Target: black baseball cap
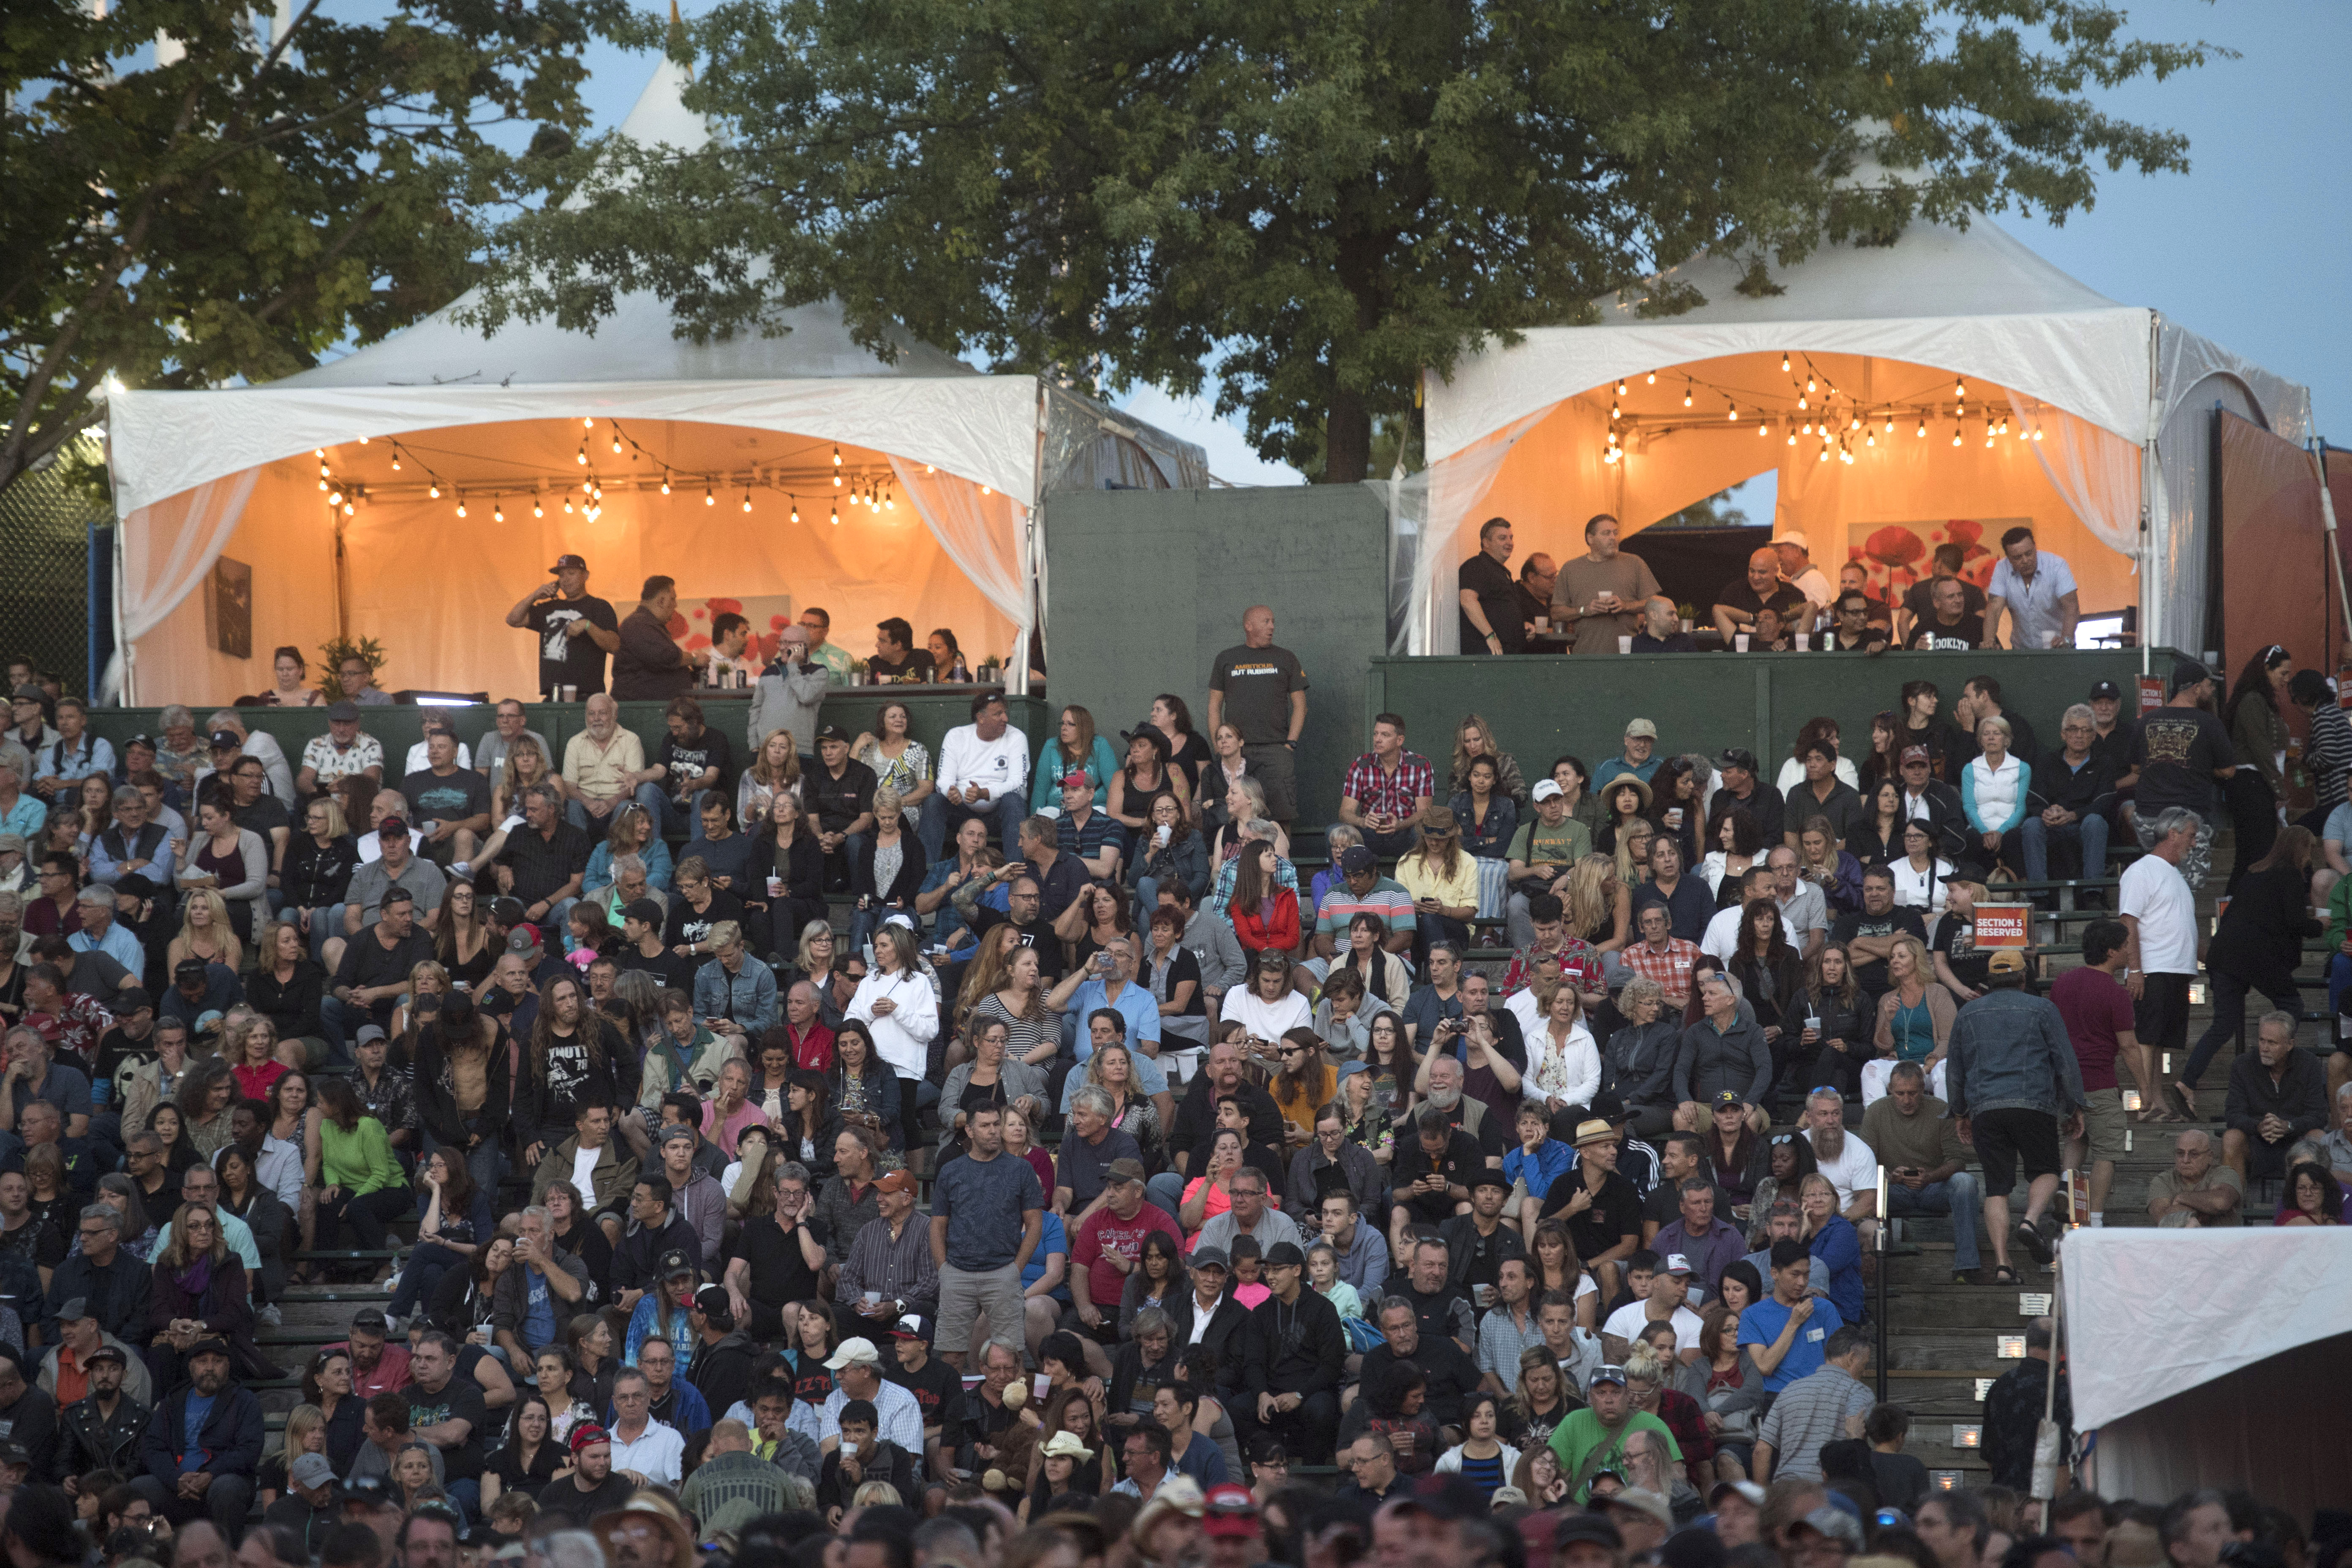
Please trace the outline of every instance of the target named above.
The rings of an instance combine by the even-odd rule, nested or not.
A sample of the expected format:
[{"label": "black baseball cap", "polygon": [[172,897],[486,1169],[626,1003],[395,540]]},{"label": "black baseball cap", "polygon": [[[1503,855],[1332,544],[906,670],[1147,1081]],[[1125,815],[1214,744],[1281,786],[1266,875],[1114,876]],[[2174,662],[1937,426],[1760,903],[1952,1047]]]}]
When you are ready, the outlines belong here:
[{"label": "black baseball cap", "polygon": [[2120,700],[2122,693],[2117,682],[2103,679],[2095,683],[2088,693],[2088,700]]},{"label": "black baseball cap", "polygon": [[554,565],[550,568],[551,573],[560,573],[567,569],[588,570],[588,564],[582,556],[574,553],[567,553],[560,556]]}]

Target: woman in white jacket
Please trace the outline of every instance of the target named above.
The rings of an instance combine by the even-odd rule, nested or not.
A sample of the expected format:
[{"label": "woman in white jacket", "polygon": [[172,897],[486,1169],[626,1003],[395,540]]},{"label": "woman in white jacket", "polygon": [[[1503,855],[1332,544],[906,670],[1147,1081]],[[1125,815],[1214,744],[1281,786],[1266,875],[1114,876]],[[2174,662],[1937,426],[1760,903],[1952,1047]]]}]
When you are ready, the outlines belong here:
[{"label": "woman in white jacket", "polygon": [[1597,1047],[1581,1015],[1581,1002],[1575,985],[1556,971],[1545,973],[1530,989],[1541,1007],[1534,1028],[1523,1030],[1528,1053],[1530,1093],[1540,1097],[1554,1113],[1567,1105],[1589,1105],[1601,1086],[1601,1066]]},{"label": "woman in white jacket", "polygon": [[878,1055],[898,1077],[901,1098],[901,1126],[910,1131],[917,1125],[918,1096],[929,1074],[929,1047],[940,1028],[936,984],[920,964],[918,939],[908,926],[893,920],[874,932],[875,963],[856,991],[845,1016],[868,1026]]}]

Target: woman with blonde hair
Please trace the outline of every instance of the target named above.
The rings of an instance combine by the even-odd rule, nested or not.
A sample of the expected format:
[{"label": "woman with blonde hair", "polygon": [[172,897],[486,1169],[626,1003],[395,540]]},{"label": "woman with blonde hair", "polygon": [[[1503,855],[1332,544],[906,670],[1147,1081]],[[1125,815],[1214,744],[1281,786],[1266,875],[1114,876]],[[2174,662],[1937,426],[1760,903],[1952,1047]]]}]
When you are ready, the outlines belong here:
[{"label": "woman with blonde hair", "polygon": [[1927,1075],[1929,1093],[1945,1099],[1944,1065],[1958,1004],[1947,988],[1935,980],[1927,949],[1917,938],[1900,932],[1894,938],[1887,963],[1889,987],[1878,1004],[1874,1037],[1876,1058],[1864,1064],[1860,1076],[1865,1108],[1885,1095],[1893,1068],[1900,1062],[1916,1063]]},{"label": "woman with blonde hair", "polygon": [[828,920],[812,918],[802,927],[790,972],[779,988],[781,994],[801,982],[810,983],[817,993],[821,1018],[829,1026],[837,1026],[856,991],[855,982],[838,970],[839,945]]},{"label": "woman with blonde hair", "polygon": [[288,1070],[303,1066],[299,1043],[278,1041],[273,1019],[265,1015],[248,1013],[241,1016],[236,1025],[224,1029],[222,1058],[228,1061],[241,1098],[256,1100],[266,1097],[271,1085]]},{"label": "woman with blonde hair", "polygon": [[1083,1075],[1073,1072],[1066,1082],[1061,1103],[1066,1115],[1079,1090],[1089,1086],[1099,1089],[1109,1099],[1108,1121],[1111,1126],[1134,1137],[1144,1154],[1147,1171],[1163,1164],[1163,1129],[1160,1108],[1146,1091],[1138,1073],[1131,1050],[1124,1044],[1115,1042],[1097,1046],[1085,1065]]},{"label": "woman with blonde hair", "polygon": [[226,900],[213,887],[188,888],[182,895],[183,924],[168,946],[163,971],[169,976],[181,962],[193,957],[236,971],[241,968],[244,946],[233,927]]},{"label": "woman with blonde hair", "polygon": [[914,904],[929,868],[926,854],[904,811],[903,797],[887,784],[876,790],[871,799],[875,826],[852,847],[850,878],[856,906],[850,938],[852,948],[862,950],[892,913],[914,917]]},{"label": "woman with blonde hair", "polygon": [[1501,749],[1489,722],[1475,711],[1466,715],[1457,729],[1449,773],[1448,795],[1467,792],[1469,763],[1480,756],[1492,758],[1496,765],[1498,793],[1507,795],[1522,814],[1530,806],[1529,790],[1519,766],[1512,756]]},{"label": "woman with blonde hair", "polygon": [[803,780],[793,731],[781,728],[770,730],[760,742],[738,784],[737,815],[739,821],[749,823],[765,821],[772,814],[774,802],[781,795],[801,798]]},{"label": "woman with blonde hair", "polygon": [[1564,900],[1564,930],[1605,954],[1621,952],[1625,946],[1631,921],[1632,885],[1621,873],[1621,868],[1609,855],[1594,852],[1580,858],[1570,868],[1568,887]]},{"label": "woman with blonde hair", "polygon": [[289,1477],[292,1462],[306,1453],[326,1454],[326,1416],[317,1405],[301,1405],[288,1413],[279,1440],[270,1447],[258,1464],[256,1479],[257,1499],[267,1508],[289,1489]]},{"label": "woman with blonde hair", "polygon": [[[409,996],[395,1007],[388,1035],[394,1051],[403,1062],[414,1059],[414,1029],[450,994],[449,972],[437,961],[429,959],[418,962],[409,970]],[[427,996],[436,999],[429,1006],[423,1002]]]},{"label": "woman with blonde hair", "polygon": [[1628,890],[1642,884],[1648,878],[1650,851],[1658,834],[1655,826],[1644,821],[1635,821],[1616,835],[1613,848],[1609,851],[1612,871],[1621,887]]},{"label": "woman with blonde hair", "polygon": [[[1255,820],[1271,820],[1265,793],[1259,780],[1247,776],[1234,780],[1227,785],[1220,810],[1211,816],[1213,837],[1209,858],[1212,868],[1219,868],[1241,848],[1240,825]],[[1277,855],[1287,858],[1290,846],[1286,829],[1277,823],[1272,842]]]},{"label": "woman with blonde hair", "polygon": [[1009,1058],[1041,1068],[1050,1065],[1059,1048],[1059,1022],[1045,1005],[1045,987],[1041,977],[1039,955],[1034,949],[1014,945],[1002,954],[984,953],[1000,980],[997,988],[980,996],[967,1016],[966,1033],[984,1027],[991,1021],[1002,1021],[1007,1026]]},{"label": "woman with blonde hair", "polygon": [[1394,878],[1413,899],[1418,928],[1417,950],[1423,963],[1430,942],[1448,941],[1459,947],[1468,943],[1470,920],[1475,916],[1479,896],[1475,860],[1463,850],[1458,820],[1448,807],[1432,807],[1423,816],[1415,850],[1398,860]]},{"label": "woman with blonde hair", "polygon": [[1597,1046],[1585,1021],[1581,998],[1575,984],[1556,970],[1547,969],[1530,985],[1538,1007],[1537,1026],[1525,1037],[1529,1067],[1528,1089],[1555,1113],[1570,1105],[1590,1104],[1601,1084],[1601,1062]]},{"label": "woman with blonde hair", "polygon": [[533,784],[549,782],[552,764],[537,739],[526,733],[517,737],[509,746],[500,777],[494,783],[492,821],[495,826],[520,813],[524,792]]}]

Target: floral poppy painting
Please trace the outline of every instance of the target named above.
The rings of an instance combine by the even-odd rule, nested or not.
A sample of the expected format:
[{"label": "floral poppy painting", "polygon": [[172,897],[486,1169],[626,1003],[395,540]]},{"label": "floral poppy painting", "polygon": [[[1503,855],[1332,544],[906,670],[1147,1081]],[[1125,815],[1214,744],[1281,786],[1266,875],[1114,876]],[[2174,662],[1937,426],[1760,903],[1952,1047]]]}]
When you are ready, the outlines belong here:
[{"label": "floral poppy painting", "polygon": [[2032,526],[2031,518],[2011,518],[1855,523],[1849,526],[1846,560],[1861,564],[1866,574],[1866,592],[1891,604],[1899,601],[1908,590],[1934,576],[1934,553],[1939,546],[1953,545],[1961,551],[1960,578],[1981,590],[1987,586],[2000,557],[1996,542],[2009,528]]}]

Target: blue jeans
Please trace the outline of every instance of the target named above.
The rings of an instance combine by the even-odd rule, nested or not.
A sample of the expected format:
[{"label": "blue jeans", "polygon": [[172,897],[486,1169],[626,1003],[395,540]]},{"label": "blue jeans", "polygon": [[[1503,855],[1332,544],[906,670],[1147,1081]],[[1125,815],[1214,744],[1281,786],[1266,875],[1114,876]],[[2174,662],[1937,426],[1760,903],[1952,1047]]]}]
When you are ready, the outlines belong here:
[{"label": "blue jeans", "polygon": [[2109,828],[2105,817],[2094,814],[2085,815],[2079,822],[2054,827],[2047,826],[2037,815],[2029,814],[2021,826],[2026,880],[2038,881],[2048,879],[2048,848],[2053,842],[2078,845],[2082,858],[2081,879],[2095,879],[2104,877]]},{"label": "blue jeans", "polygon": [[1890,1208],[1895,1218],[1912,1215],[1949,1215],[1953,1221],[1955,1245],[1954,1269],[1971,1272],[1980,1266],[1980,1255],[1978,1233],[1982,1205],[1981,1180],[1974,1171],[1960,1171],[1944,1182],[1932,1183],[1916,1190],[1890,1179],[1888,1188]]},{"label": "blue jeans", "polygon": [[355,1060],[350,1043],[351,1038],[363,1026],[372,1022],[388,1027],[394,1004],[385,1003],[380,1015],[373,1005],[350,1004],[331,994],[322,997],[320,1007],[321,1030],[328,1043],[330,1062],[334,1065],[350,1067]]},{"label": "blue jeans", "polygon": [[1008,792],[983,807],[950,803],[942,793],[935,790],[921,802],[917,832],[929,862],[939,861],[950,837],[965,821],[976,816],[986,820],[997,835],[1008,861],[1020,859],[1018,826],[1028,816],[1024,797]]},{"label": "blue jeans", "polygon": [[[645,809],[655,823],[663,825],[667,819],[662,815],[669,803],[658,784],[649,782],[636,786],[633,794],[634,803]],[[573,800],[566,803],[565,813],[570,823],[590,835],[592,840],[601,841],[611,815],[593,818],[581,801]]]},{"label": "blue jeans", "polygon": [[1153,1176],[1146,1183],[1150,1201],[1172,1218],[1176,1215],[1181,1205],[1186,1181],[1184,1176],[1171,1170]]},{"label": "blue jeans", "polygon": [[390,1315],[404,1319],[416,1311],[422,1303],[428,1301],[448,1269],[470,1268],[470,1260],[434,1241],[419,1241],[403,1265],[398,1287],[389,1305]]},{"label": "blue jeans", "polygon": [[665,794],[659,794],[655,784],[640,785],[637,794],[638,802],[643,805],[646,789],[656,789],[658,804],[654,814],[658,832],[666,838],[681,833],[690,838],[698,825],[700,809],[719,792],[712,790],[698,791],[695,797],[691,821],[672,797]]},{"label": "blue jeans", "polygon": [[2331,1013],[2340,1016],[2345,1012],[2347,993],[2352,993],[2352,958],[2340,952],[2331,956],[2327,972],[2327,984]]},{"label": "blue jeans", "polygon": [[342,935],[343,904],[314,907],[310,911],[311,919],[310,936],[310,956],[323,965],[325,945],[331,938]]}]

